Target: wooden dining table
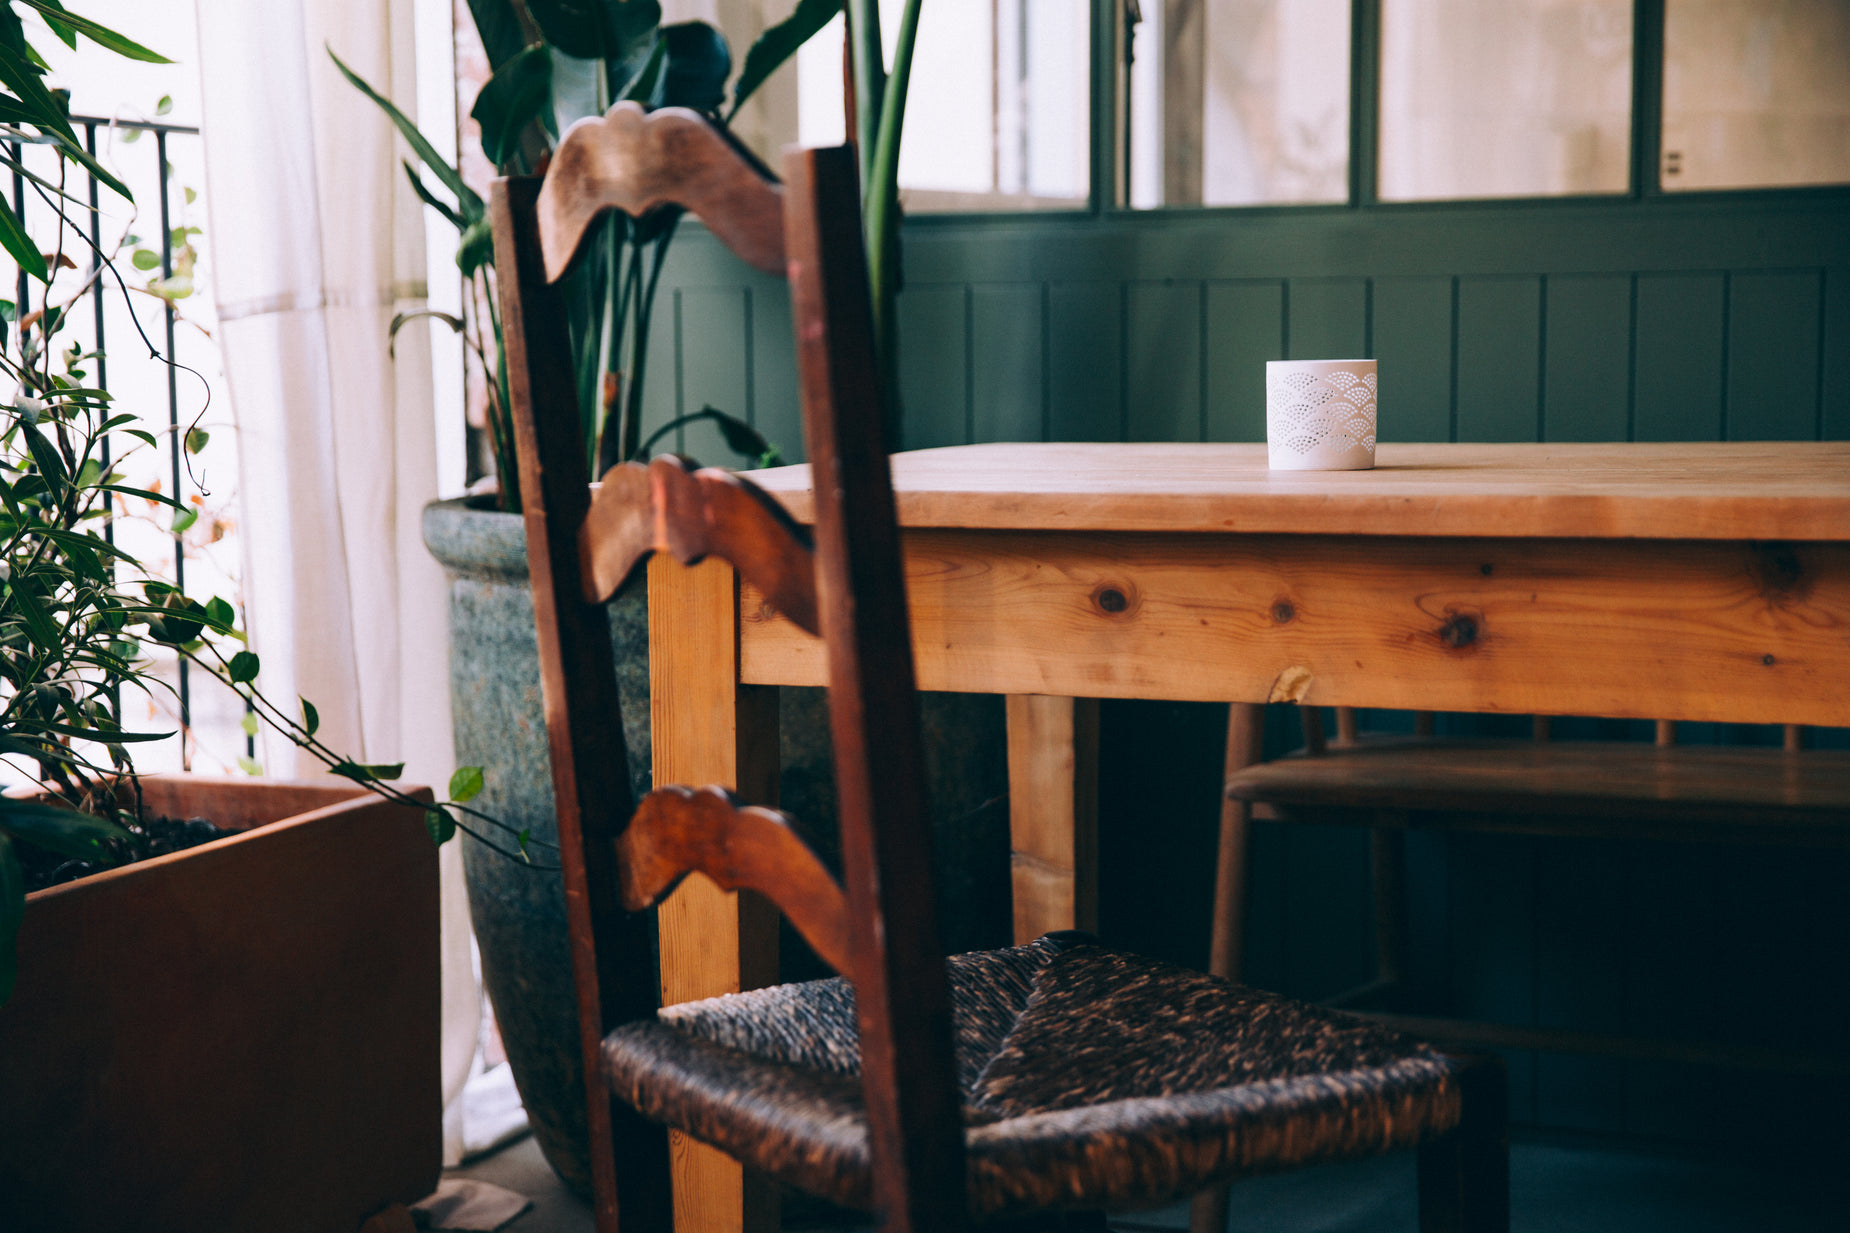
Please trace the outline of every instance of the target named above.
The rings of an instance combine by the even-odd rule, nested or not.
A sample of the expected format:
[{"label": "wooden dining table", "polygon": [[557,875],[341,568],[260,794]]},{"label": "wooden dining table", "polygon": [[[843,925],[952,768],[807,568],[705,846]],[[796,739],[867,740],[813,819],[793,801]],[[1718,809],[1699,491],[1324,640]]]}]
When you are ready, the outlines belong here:
[{"label": "wooden dining table", "polygon": [[[1134,698],[1850,726],[1850,443],[1380,445],[1372,471],[1270,472],[1263,444],[990,444],[899,453],[892,460],[920,689],[1007,695],[1015,929],[1021,939],[1096,921],[1096,700]],[[654,781],[729,785],[751,802],[776,803],[778,686],[827,684],[822,643],[791,624],[717,559],[688,568],[660,555],[649,566]],[[776,922],[764,905],[691,878],[661,910],[662,991],[671,1003],[774,982]],[[727,1157],[688,1140],[675,1143],[676,1229],[696,1233],[774,1227],[775,1208]],[[809,468],[795,465],[750,475],[801,522],[813,517]]]}]

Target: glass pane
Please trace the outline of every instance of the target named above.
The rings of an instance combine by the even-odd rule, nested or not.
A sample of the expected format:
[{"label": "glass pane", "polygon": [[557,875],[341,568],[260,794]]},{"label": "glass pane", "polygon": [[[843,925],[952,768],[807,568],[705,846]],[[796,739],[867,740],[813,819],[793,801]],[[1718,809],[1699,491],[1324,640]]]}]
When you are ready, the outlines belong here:
[{"label": "glass pane", "polygon": [[1350,0],[1143,0],[1130,9],[1135,21],[1131,54],[1128,134],[1131,205],[1138,207],[1335,202],[1347,200],[1350,57]]},{"label": "glass pane", "polygon": [[1679,190],[1850,183],[1850,5],[1841,0],[1667,0],[1662,187]]},{"label": "glass pane", "polygon": [[1381,22],[1379,197],[1387,200],[1545,196],[1626,192],[1629,187],[1632,0],[1383,0]]},{"label": "glass pane", "polygon": [[[923,7],[911,79],[899,170],[903,202],[913,212],[1084,208],[1088,204],[1090,173],[1090,18],[1087,0],[932,0]],[[842,18],[838,17],[799,51],[795,64],[784,67],[741,114],[736,127],[748,144],[770,159],[787,143],[832,144],[843,140]],[[750,17],[721,23],[740,61],[757,31],[788,16],[793,0],[749,0]],[[880,0],[882,32],[891,60],[904,0]],[[663,9],[698,7],[682,0]],[[723,19],[731,6],[717,5]]]}]

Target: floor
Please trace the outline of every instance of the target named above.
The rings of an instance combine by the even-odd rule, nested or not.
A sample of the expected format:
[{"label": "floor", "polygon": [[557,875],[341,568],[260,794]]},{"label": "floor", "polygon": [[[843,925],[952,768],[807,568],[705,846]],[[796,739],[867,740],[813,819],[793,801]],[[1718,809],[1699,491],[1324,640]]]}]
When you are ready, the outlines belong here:
[{"label": "floor", "polygon": [[[1846,1227],[1850,1182],[1841,1171],[1784,1172],[1770,1167],[1752,1168],[1596,1146],[1522,1141],[1512,1149],[1512,1233],[1813,1233]],[[1417,1228],[1412,1160],[1408,1155],[1243,1181],[1237,1191],[1228,1233],[1408,1233]],[[514,1189],[533,1199],[535,1207],[505,1227],[507,1233],[591,1233],[591,1210],[556,1181],[530,1136],[455,1173]],[[1187,1227],[1187,1204],[1111,1218],[1113,1233],[1167,1233]]]}]

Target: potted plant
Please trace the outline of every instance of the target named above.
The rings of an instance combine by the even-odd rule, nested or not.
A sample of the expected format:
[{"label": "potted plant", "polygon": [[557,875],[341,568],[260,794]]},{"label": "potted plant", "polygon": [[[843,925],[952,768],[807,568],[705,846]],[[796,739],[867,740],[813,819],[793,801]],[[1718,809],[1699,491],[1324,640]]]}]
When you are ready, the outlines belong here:
[{"label": "potted plant", "polygon": [[[0,1229],[351,1229],[386,1202],[416,1200],[433,1187],[440,1164],[436,840],[481,818],[470,806],[390,785],[400,767],[359,765],[321,744],[312,703],[280,709],[255,688],[259,668],[222,597],[203,604],[145,570],[114,536],[130,503],[163,511],[164,531],[183,533],[196,514],[172,496],[128,485],[120,468],[128,455],[158,443],[89,379],[98,356],[62,339],[70,309],[101,279],[121,279],[111,258],[70,216],[65,188],[10,159],[58,225],[48,254],[2,201],[0,243],[40,290],[36,312],[0,300],[0,372],[15,391],[0,413],[0,752],[37,767],[37,791],[0,798]],[[122,722],[124,695],[163,687],[148,651],[157,645],[213,674],[350,784],[137,776],[130,752],[173,734],[134,732]],[[34,10],[54,34],[147,61],[162,57],[48,0],[10,0],[0,8],[0,102],[12,140],[47,144],[126,200],[128,191],[75,141],[61,96],[46,88],[17,10]],[[465,800],[481,779],[472,767],[451,786]],[[189,453],[206,437],[195,425],[183,433]]]}]

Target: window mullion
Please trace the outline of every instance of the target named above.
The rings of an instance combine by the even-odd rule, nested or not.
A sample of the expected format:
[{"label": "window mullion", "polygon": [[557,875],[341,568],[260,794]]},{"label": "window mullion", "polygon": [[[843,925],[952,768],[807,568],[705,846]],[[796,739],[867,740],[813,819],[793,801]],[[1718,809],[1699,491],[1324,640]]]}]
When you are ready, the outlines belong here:
[{"label": "window mullion", "polygon": [[1366,206],[1377,202],[1377,149],[1379,116],[1380,0],[1353,0],[1351,33],[1349,165],[1349,205]]},{"label": "window mullion", "polygon": [[1662,191],[1660,174],[1662,138],[1665,0],[1634,0],[1633,19],[1633,43],[1630,195],[1634,198],[1657,195]]}]

